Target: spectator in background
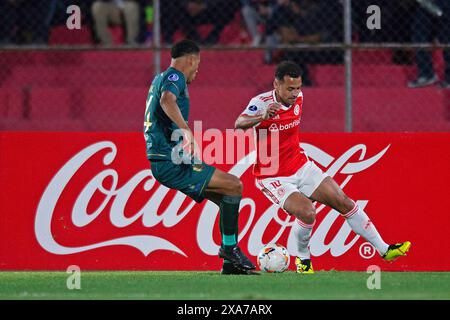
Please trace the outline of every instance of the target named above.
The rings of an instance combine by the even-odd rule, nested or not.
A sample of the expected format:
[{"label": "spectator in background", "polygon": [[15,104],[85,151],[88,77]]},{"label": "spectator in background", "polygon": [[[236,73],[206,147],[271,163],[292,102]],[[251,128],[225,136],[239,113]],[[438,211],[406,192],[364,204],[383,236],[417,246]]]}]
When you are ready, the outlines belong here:
[{"label": "spectator in background", "polygon": [[[342,11],[342,7],[338,1],[328,2],[324,2],[316,0],[290,0],[291,14],[285,18],[286,22],[278,28],[281,38],[283,44],[294,44],[298,43],[313,44],[327,42],[342,41]],[[302,51],[286,50],[283,59],[294,61],[303,69],[302,80],[304,86],[311,86],[312,82],[309,76],[308,64],[314,64],[321,63],[325,64],[338,63],[342,62],[342,53],[337,51]]]},{"label": "spectator in background", "polygon": [[[360,0],[356,1],[352,1],[352,19],[353,25],[358,34],[358,40],[361,42],[387,42],[393,39],[406,41],[409,33],[407,30],[406,26],[409,26],[407,16],[401,15],[398,13],[407,14],[408,12],[401,9],[404,2],[409,2],[412,0],[398,0],[394,1],[390,0]],[[381,29],[369,29],[367,26],[367,21],[369,17],[369,13],[367,13],[368,6],[376,6],[380,8],[381,16]]]},{"label": "spectator in background", "polygon": [[0,29],[0,44],[9,44],[14,43],[15,30],[17,11],[17,0],[0,0],[0,12],[2,13],[0,16],[0,25],[2,26]]},{"label": "spectator in background", "polygon": [[[165,5],[163,1],[162,28],[169,26],[169,29],[163,30],[164,41],[168,43],[172,43],[174,34],[177,30],[181,29],[187,38],[199,43],[209,45],[218,43],[221,34],[226,25],[231,22],[240,6],[240,0],[181,0],[177,1],[169,0]],[[203,40],[197,29],[198,25],[204,25],[206,24],[212,24],[213,28]]]},{"label": "spectator in background", "polygon": [[252,46],[259,46],[262,41],[264,36],[264,32],[260,26],[261,25],[265,25],[268,19],[271,14],[273,5],[273,1],[265,0],[241,0],[241,12],[246,25],[246,27],[251,36],[252,40]]},{"label": "spectator in background", "polygon": [[112,45],[112,36],[108,29],[109,25],[124,25],[126,32],[126,44],[136,44],[140,25],[139,21],[140,15],[140,9],[138,1],[130,0],[97,0],[93,2],[91,9],[94,21],[95,31],[102,45]]},{"label": "spectator in background", "polygon": [[[412,21],[412,13],[416,3],[415,0],[360,0],[352,2],[352,15],[353,24],[357,33],[358,40],[361,42],[383,42],[406,43],[411,43],[411,37],[410,28]],[[369,16],[367,12],[368,6],[377,5],[381,11],[381,29],[369,29],[367,26],[367,20]],[[392,50],[392,62],[396,64],[412,64],[412,54],[411,50],[405,49]]]},{"label": "spectator in background", "polygon": [[41,0],[37,2],[22,0],[0,0],[0,7],[1,26],[0,35],[0,43],[33,44],[48,44],[50,28],[55,11],[57,0]]},{"label": "spectator in background", "polygon": [[[384,24],[387,24],[387,42],[402,43],[411,43],[411,35],[410,28],[412,21],[412,15],[415,3],[414,1],[408,0],[389,1],[390,9],[389,20]],[[410,49],[397,49],[392,51],[392,62],[396,64],[405,65],[411,65],[413,62],[413,51]]]},{"label": "spectator in background", "polygon": [[[412,40],[415,43],[431,43],[436,36],[443,44],[450,44],[450,0],[437,0],[433,3],[443,12],[441,16],[434,15],[421,6],[417,6],[413,18],[413,22],[411,26]],[[433,71],[433,65],[432,52],[425,50],[416,50],[415,60],[418,70],[417,79],[408,83],[408,88],[415,88],[422,87],[434,84],[439,81],[438,75]],[[450,50],[446,48],[443,52],[445,67],[444,79],[441,84],[442,88],[450,89]]]},{"label": "spectator in background", "polygon": [[[209,45],[218,43],[221,34],[223,30],[233,19],[237,10],[240,8],[240,0],[189,0],[187,6],[188,16],[189,14],[188,24],[185,26],[189,37],[195,41],[196,40],[201,43]],[[203,24],[212,24],[213,28],[205,38],[201,39],[196,27]]]},{"label": "spectator in background", "polygon": [[276,0],[276,4],[272,4],[267,1],[260,1],[258,4],[258,11],[261,16],[264,17],[267,22],[265,28],[265,43],[268,47],[264,55],[264,61],[267,65],[273,63],[275,47],[281,42],[280,34],[279,33],[280,27],[286,25],[288,17],[290,17],[291,13],[290,0]]},{"label": "spectator in background", "polygon": [[188,16],[186,8],[186,2],[183,0],[165,0],[161,2],[161,27],[162,39],[164,43],[169,44],[173,44],[173,38],[177,30],[181,29],[183,25],[187,25]]}]

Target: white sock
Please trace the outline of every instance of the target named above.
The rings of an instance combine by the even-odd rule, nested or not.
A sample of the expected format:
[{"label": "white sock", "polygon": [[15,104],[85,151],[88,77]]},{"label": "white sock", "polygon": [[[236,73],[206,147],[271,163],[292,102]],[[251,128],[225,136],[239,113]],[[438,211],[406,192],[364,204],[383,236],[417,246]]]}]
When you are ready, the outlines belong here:
[{"label": "white sock", "polygon": [[370,243],[376,248],[380,255],[383,255],[388,249],[389,245],[383,241],[383,240],[374,225],[370,220],[366,213],[355,203],[355,207],[353,209],[343,216],[354,232],[366,239]]},{"label": "white sock", "polygon": [[314,227],[315,222],[311,224],[307,224],[303,222],[298,219],[296,219],[296,224],[295,222],[293,226],[294,230],[294,234],[296,239],[298,253],[298,257],[303,260],[306,259],[310,259],[309,243],[312,231],[313,225]]}]

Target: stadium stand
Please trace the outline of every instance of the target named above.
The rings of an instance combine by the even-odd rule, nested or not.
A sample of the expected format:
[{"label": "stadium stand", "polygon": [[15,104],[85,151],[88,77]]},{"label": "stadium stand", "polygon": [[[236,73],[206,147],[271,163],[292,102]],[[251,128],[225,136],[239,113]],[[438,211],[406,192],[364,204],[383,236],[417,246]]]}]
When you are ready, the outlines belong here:
[{"label": "stadium stand", "polygon": [[[140,131],[147,93],[154,71],[152,51],[138,50],[85,50],[75,51],[59,50],[41,51],[31,50],[27,51],[5,51],[1,53],[0,66],[0,130],[17,130],[23,128],[32,130]],[[355,131],[450,131],[450,91],[434,86],[412,90],[405,85],[415,78],[417,66],[413,63],[397,63],[391,50],[379,50],[353,50],[352,55],[352,69],[353,119]],[[274,65],[264,63],[264,50],[253,50],[249,46],[249,50],[204,50],[197,80],[188,88],[192,101],[191,120],[202,119],[205,128],[215,127],[221,129],[232,127],[236,116],[254,95],[272,88]],[[309,69],[313,86],[305,88],[304,131],[343,131],[345,127],[345,72],[343,64],[310,64]],[[59,23],[50,27],[49,45],[94,45],[92,25],[88,22],[79,30],[70,30]],[[251,44],[252,40],[247,32],[241,12],[237,10],[232,21],[227,24],[220,34],[219,44]],[[445,64],[443,60],[442,50],[433,50],[433,63],[439,78],[443,78]],[[120,26],[109,26],[115,45],[124,43],[124,29]],[[202,38],[206,37],[214,27],[211,23],[198,25],[197,29]],[[170,61],[168,53],[163,51],[161,69],[166,68]],[[174,34],[173,42],[185,37],[181,29]]]},{"label": "stadium stand", "polygon": [[[80,51],[63,54],[56,52],[5,53],[0,63],[0,67],[8,71],[2,73],[0,96],[2,103],[2,127],[12,130],[22,127],[8,120],[22,118],[26,120],[26,127],[30,130],[38,130],[43,119],[56,119],[47,129],[60,130],[77,129],[98,131],[139,131],[148,88],[153,74],[152,55],[148,51]],[[430,87],[412,90],[404,87],[415,66],[392,64],[389,51],[375,52],[380,58],[375,63],[368,64],[374,52],[357,52],[353,69],[353,114],[356,131],[443,130],[450,130],[448,92],[437,87]],[[264,65],[260,51],[212,51],[204,52],[197,80],[189,87],[192,100],[192,119],[203,119],[204,127],[229,128],[233,126],[235,116],[245,107],[251,97],[259,92],[272,89],[273,65]],[[304,88],[305,98],[305,131],[344,131],[344,69],[342,65],[314,65],[311,69],[311,74],[316,86]],[[439,61],[440,54],[435,54],[439,74],[443,74],[443,63]],[[169,58],[166,52],[162,59],[162,66],[168,66]],[[204,116],[204,110],[208,110],[208,116]],[[63,119],[62,124],[58,123],[57,119]]]}]

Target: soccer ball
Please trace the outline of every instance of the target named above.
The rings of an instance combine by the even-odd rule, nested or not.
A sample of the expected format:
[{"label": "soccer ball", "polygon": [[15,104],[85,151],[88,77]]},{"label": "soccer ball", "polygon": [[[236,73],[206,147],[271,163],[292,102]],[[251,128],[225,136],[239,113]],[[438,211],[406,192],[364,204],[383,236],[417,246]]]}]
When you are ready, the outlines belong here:
[{"label": "soccer ball", "polygon": [[290,256],[285,247],[279,244],[273,243],[268,244],[261,249],[257,257],[257,263],[260,269],[263,271],[271,273],[280,273],[285,271],[289,266],[290,260]]}]

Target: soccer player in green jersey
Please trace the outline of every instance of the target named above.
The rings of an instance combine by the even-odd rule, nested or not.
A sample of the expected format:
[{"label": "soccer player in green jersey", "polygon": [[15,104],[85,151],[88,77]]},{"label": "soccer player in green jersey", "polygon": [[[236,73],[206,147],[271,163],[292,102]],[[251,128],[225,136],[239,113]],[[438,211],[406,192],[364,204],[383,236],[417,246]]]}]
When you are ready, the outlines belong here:
[{"label": "soccer player in green jersey", "polygon": [[[197,44],[189,40],[182,40],[174,45],[171,49],[171,63],[169,68],[155,77],[151,85],[147,98],[144,125],[144,136],[146,141],[147,157],[151,163],[152,173],[155,179],[165,186],[182,192],[200,204],[205,198],[219,205],[220,217],[221,246],[219,250],[219,256],[224,259],[222,274],[254,274],[255,265],[250,261],[240,249],[237,242],[239,205],[242,195],[243,184],[236,176],[224,172],[199,160],[196,154],[193,134],[188,125],[188,120],[190,104],[187,85],[195,79],[200,61],[200,49]],[[187,150],[180,146],[188,146]]]}]

